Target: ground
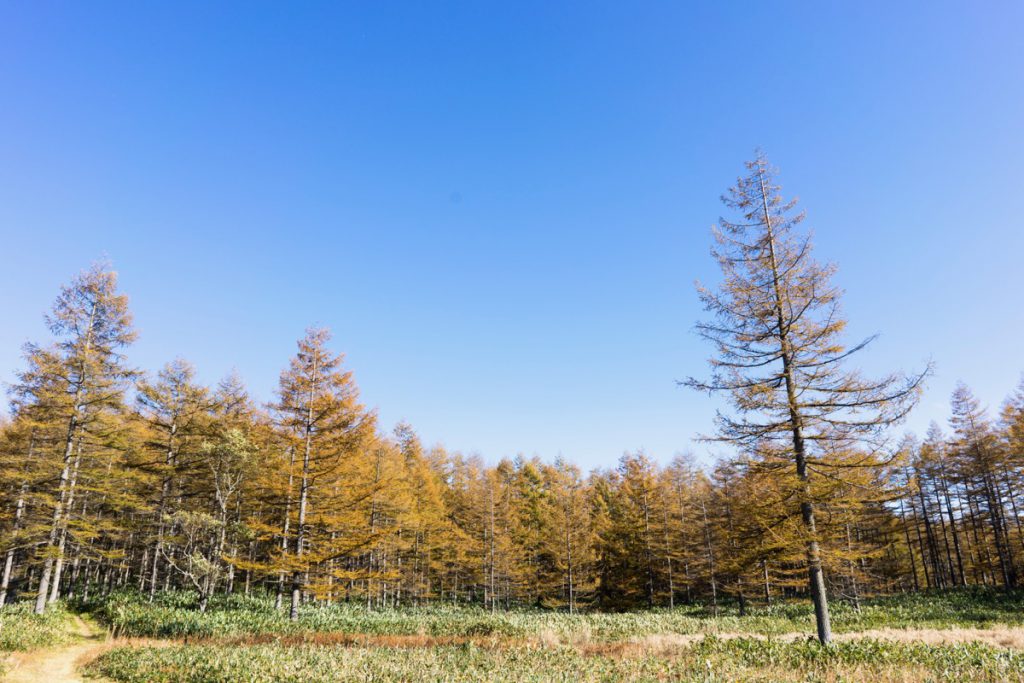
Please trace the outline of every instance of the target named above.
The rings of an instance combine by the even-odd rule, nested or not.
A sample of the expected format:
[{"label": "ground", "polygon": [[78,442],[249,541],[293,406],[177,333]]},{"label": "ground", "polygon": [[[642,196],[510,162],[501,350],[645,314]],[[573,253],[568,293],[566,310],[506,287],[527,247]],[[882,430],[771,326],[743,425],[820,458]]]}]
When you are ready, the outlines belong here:
[{"label": "ground", "polygon": [[99,628],[79,616],[73,616],[72,629],[77,641],[66,645],[13,654],[9,661],[10,669],[4,680],[13,683],[79,683],[83,681],[80,671],[82,667],[103,652],[107,647],[107,630]]},{"label": "ground", "polygon": [[154,604],[129,593],[35,618],[27,611],[0,611],[6,623],[4,649],[23,649],[7,657],[7,681],[157,683],[360,681],[516,681],[734,681],[1024,681],[1024,595],[976,592],[890,597],[866,602],[861,609],[836,605],[836,644],[824,649],[810,637],[813,627],[808,604],[794,603],[758,608],[743,618],[727,608],[714,616],[697,606],[619,614],[569,614],[531,610],[494,614],[469,606],[373,611],[357,605],[304,606],[297,623],[274,611],[268,599],[238,597],[219,600],[206,615],[198,613],[189,594],[162,595]]}]

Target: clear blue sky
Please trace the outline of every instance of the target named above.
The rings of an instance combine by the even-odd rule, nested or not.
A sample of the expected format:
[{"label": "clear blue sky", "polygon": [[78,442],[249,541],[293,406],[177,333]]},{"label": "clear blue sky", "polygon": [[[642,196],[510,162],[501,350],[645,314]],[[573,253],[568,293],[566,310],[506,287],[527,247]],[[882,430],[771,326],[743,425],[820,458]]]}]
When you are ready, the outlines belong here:
[{"label": "clear blue sky", "polygon": [[623,451],[643,447],[660,460],[692,447],[692,435],[710,428],[715,402],[674,385],[674,380],[705,372],[708,347],[691,332],[701,314],[692,281],[716,279],[708,230],[722,210],[718,199],[759,144],[780,168],[786,189],[802,198],[823,259],[837,260],[853,337],[881,331],[881,339],[857,361],[868,371],[919,368],[931,356],[939,367],[910,427],[921,432],[931,418],[944,423],[951,387],[961,377],[995,410],[1021,372],[1024,161],[1024,3],[734,3],[161,3],[4,2],[0,7],[0,376],[11,381],[24,341],[47,339],[41,316],[69,276],[105,254],[119,271],[141,334],[130,359],[147,370],[182,355],[211,383],[236,366],[257,398],[267,399],[306,325],[326,324],[385,428],[407,418],[427,441],[486,456],[562,454],[588,467],[612,465]]}]

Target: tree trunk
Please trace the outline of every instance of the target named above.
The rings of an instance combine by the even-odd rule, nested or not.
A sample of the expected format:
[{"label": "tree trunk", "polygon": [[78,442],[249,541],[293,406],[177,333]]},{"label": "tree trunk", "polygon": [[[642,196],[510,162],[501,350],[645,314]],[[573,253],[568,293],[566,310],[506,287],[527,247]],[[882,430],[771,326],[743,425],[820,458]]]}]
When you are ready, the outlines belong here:
[{"label": "tree trunk", "polygon": [[[6,602],[10,584],[10,579],[12,574],[15,549],[12,545],[5,553],[4,567],[0,581],[0,609]],[[25,499],[28,489],[28,482],[23,482],[20,488],[19,494],[16,504],[12,530],[16,532],[20,529],[22,517],[24,513]],[[30,445],[30,453],[32,448]]]},{"label": "tree trunk", "polygon": [[166,506],[170,491],[171,477],[171,470],[175,464],[174,438],[177,430],[177,419],[172,419],[169,430],[167,449],[165,455],[165,464],[168,469],[161,483],[161,490],[157,512],[157,537],[154,548],[152,565],[150,575],[149,601],[153,602],[156,592],[159,568],[159,562],[163,548],[163,542],[165,531],[165,522]]},{"label": "tree trunk", "polygon": [[34,613],[41,614],[45,611],[52,572],[58,550],[57,546],[70,476],[72,451],[77,429],[77,415],[79,408],[76,402],[76,408],[69,423],[68,431],[65,442],[63,465],[59,479],[57,501],[54,507],[50,532],[47,543],[46,552],[38,585]]},{"label": "tree trunk", "polygon": [[967,583],[964,566],[959,536],[956,526],[956,522],[951,503],[951,499],[948,482],[944,466],[940,462],[940,473],[942,488],[946,510],[952,535],[956,559],[960,585],[966,587]]},{"label": "tree trunk", "polygon": [[82,401],[82,392],[86,382],[86,361],[91,348],[93,328],[98,307],[93,303],[90,313],[82,355],[79,360],[78,376],[75,381],[73,396],[73,410],[68,422],[68,427],[64,444],[63,463],[58,486],[58,498],[54,509],[48,541],[34,609],[34,614],[42,614],[45,610],[55,559],[62,558],[57,545],[67,497],[73,449],[79,429],[79,417],[83,408]]},{"label": "tree trunk", "polygon": [[651,545],[648,497],[647,491],[645,489],[643,500],[645,553],[648,579],[647,584],[648,607],[654,607],[654,579],[653,556]]},{"label": "tree trunk", "polygon": [[[305,426],[305,434],[302,477],[301,476],[296,539],[296,556],[300,564],[304,553],[305,529],[305,523],[308,500],[311,456],[312,452],[313,404],[316,393],[319,356],[317,352],[313,359],[313,368],[307,407]],[[303,583],[303,572],[302,568],[296,568],[292,576],[291,602],[289,617],[291,621],[297,621]]]},{"label": "tree trunk", "polygon": [[903,497],[900,497],[900,516],[906,541],[908,554],[911,566],[914,590],[916,591],[920,590],[918,576],[911,539],[905,513]]},{"label": "tree trunk", "polygon": [[706,547],[709,567],[710,579],[710,584],[712,596],[713,613],[716,617],[718,613],[717,592],[717,588],[715,570],[715,561],[705,502],[702,497],[701,504],[703,517]]},{"label": "tree trunk", "polygon": [[808,578],[815,613],[818,638],[822,644],[830,644],[832,636],[827,596],[822,567],[806,459],[802,417],[797,397],[798,390],[795,384],[791,367],[792,361],[792,351],[789,347],[787,327],[785,322],[784,299],[781,289],[778,265],[775,254],[775,243],[766,188],[761,174],[760,183],[762,206],[767,230],[769,253],[781,355],[796,468],[802,486],[801,515],[807,535],[806,554],[808,569]]}]

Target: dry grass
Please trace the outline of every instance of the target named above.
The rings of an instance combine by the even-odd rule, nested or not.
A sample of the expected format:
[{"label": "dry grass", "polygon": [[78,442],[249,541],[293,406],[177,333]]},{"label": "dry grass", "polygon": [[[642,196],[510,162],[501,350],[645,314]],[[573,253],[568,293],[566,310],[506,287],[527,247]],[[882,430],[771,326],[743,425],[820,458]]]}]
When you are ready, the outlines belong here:
[{"label": "dry grass", "polygon": [[[814,637],[806,633],[789,633],[769,636],[765,635],[739,632],[720,632],[704,634],[657,634],[624,641],[595,643],[575,640],[568,643],[584,654],[596,656],[609,656],[626,658],[647,656],[670,657],[682,655],[689,648],[709,636],[722,640],[744,639],[789,642],[804,641]],[[911,629],[886,628],[839,634],[834,637],[836,641],[841,642],[869,639],[899,643],[921,643],[929,645],[945,645],[967,643],[978,643],[1000,648],[1024,650],[1024,627],[997,626],[990,628]],[[550,646],[558,645],[559,641],[550,642],[541,635],[538,644]]]},{"label": "dry grass", "polygon": [[143,644],[170,644],[232,646],[249,646],[273,644],[287,646],[316,645],[366,648],[373,647],[411,649],[471,645],[485,649],[505,649],[540,643],[539,639],[517,639],[501,636],[435,636],[424,634],[368,634],[333,632],[306,632],[286,635],[260,634],[238,636],[185,638],[175,641],[156,641],[149,639],[121,639],[122,644],[133,644],[133,640]]},{"label": "dry grass", "polygon": [[[806,641],[814,637],[810,634],[799,632],[770,635],[741,632],[714,632],[690,634],[662,633],[616,642],[592,642],[583,634],[568,638],[548,629],[531,638],[511,638],[504,636],[433,636],[425,634],[405,635],[389,635],[313,632],[285,635],[264,634],[232,637],[186,638],[177,643],[230,646],[244,646],[274,644],[290,646],[303,645],[323,645],[347,647],[382,647],[407,649],[470,645],[491,650],[525,647],[553,648],[567,645],[586,655],[626,658],[648,656],[670,657],[679,655],[708,636],[723,640],[745,639],[790,642]],[[995,647],[1024,650],[1024,627],[996,626],[988,628],[910,629],[888,628],[837,634],[834,640],[841,642],[868,639],[900,643],[922,643],[930,645],[944,645],[975,642]],[[177,642],[142,638],[120,638],[109,641],[112,646],[164,646]]]},{"label": "dry grass", "polygon": [[939,645],[976,642],[996,647],[1015,649],[1024,649],[1024,627],[997,626],[989,628],[910,629],[883,628],[843,634],[836,637],[837,640],[845,641],[864,638],[904,643],[923,643],[931,645]]}]

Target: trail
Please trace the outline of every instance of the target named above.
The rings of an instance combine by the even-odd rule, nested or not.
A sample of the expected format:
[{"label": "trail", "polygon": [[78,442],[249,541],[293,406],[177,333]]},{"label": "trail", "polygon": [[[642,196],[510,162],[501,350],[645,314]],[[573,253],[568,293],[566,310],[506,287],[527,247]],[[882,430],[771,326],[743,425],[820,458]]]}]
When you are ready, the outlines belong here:
[{"label": "trail", "polygon": [[107,633],[97,629],[78,616],[74,616],[74,633],[82,640],[65,646],[14,654],[11,659],[12,670],[8,672],[4,680],[10,683],[85,683],[78,671],[80,666],[102,653],[107,647]]}]

